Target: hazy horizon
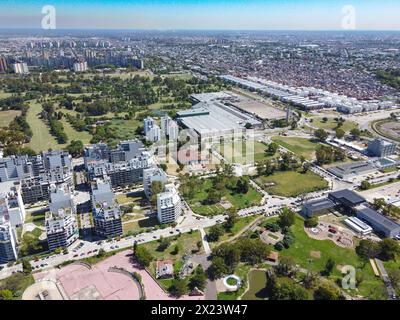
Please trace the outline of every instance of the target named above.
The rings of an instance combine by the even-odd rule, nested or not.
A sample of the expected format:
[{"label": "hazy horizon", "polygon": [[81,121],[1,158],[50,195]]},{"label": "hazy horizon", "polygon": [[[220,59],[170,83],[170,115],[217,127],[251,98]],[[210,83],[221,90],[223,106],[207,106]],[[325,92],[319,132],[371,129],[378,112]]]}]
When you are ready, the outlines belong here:
[{"label": "hazy horizon", "polygon": [[173,1],[163,0],[97,0],[93,1],[85,0],[55,0],[47,2],[36,0],[23,1],[19,0],[2,0],[0,4],[0,29],[40,28],[43,16],[41,8],[45,5],[52,5],[56,10],[57,29],[124,30],[244,30],[281,31],[285,30],[314,31],[338,31],[343,29],[343,20],[346,14],[342,9],[350,5],[355,11],[355,30],[396,31],[400,30],[400,20],[398,16],[400,12],[400,0],[371,0],[367,1],[357,0],[350,1],[344,0],[319,1],[315,0],[227,0],[177,0]]}]

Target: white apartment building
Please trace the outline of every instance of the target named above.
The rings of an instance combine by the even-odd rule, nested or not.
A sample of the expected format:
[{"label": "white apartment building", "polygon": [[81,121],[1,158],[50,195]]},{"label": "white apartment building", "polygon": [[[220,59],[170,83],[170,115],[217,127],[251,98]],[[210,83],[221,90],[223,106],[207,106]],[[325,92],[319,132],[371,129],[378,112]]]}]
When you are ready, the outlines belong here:
[{"label": "white apartment building", "polygon": [[160,223],[163,224],[175,222],[180,216],[182,212],[182,206],[180,197],[177,190],[173,184],[166,184],[164,192],[157,195],[157,216]]},{"label": "white apartment building", "polygon": [[94,207],[93,212],[93,216],[94,228],[96,235],[105,238],[109,238],[121,236],[123,233],[121,215],[119,206],[115,204],[109,204],[104,202],[102,205]]},{"label": "white apartment building", "polygon": [[13,69],[16,74],[29,74],[29,69],[27,65],[27,63],[22,63],[23,62],[19,63],[14,63],[13,65]]},{"label": "white apartment building", "polygon": [[154,124],[152,128],[147,131],[146,135],[146,139],[147,141],[156,142],[161,140],[161,131],[160,127],[156,124]]},{"label": "white apartment building", "polygon": [[88,65],[86,61],[82,62],[73,63],[75,64],[73,66],[74,72],[84,72],[88,70]]},{"label": "white apartment building", "polygon": [[67,248],[79,238],[79,232],[76,217],[71,208],[67,208],[63,209],[59,209],[57,213],[51,212],[46,212],[45,223],[49,250],[53,251],[58,248]]},{"label": "white apartment building", "polygon": [[25,219],[26,213],[20,189],[21,189],[19,185],[10,187],[7,191],[0,194],[0,218],[3,217],[10,223],[13,228],[23,225]]},{"label": "white apartment building", "polygon": [[154,181],[158,181],[164,183],[162,184],[166,184],[168,180],[166,173],[161,169],[157,167],[150,167],[152,168],[144,169],[143,174],[143,180],[144,192],[147,198],[151,198],[151,186]]},{"label": "white apartment building", "polygon": [[91,187],[91,199],[92,207],[95,207],[104,203],[106,203],[110,205],[114,203],[114,194],[111,188],[111,185],[109,179],[103,179],[97,178],[92,182]]},{"label": "white apartment building", "polygon": [[15,228],[12,227],[9,221],[7,221],[5,217],[0,216],[0,264],[4,263],[8,263],[8,262],[17,260],[18,255],[17,238]]},{"label": "white apartment building", "polygon": [[55,184],[51,184],[53,185],[50,185],[50,199],[49,208],[51,212],[56,213],[61,209],[67,208],[71,208],[73,213],[76,213],[76,207],[74,202],[73,197],[69,188],[68,185],[64,184],[57,186]]}]

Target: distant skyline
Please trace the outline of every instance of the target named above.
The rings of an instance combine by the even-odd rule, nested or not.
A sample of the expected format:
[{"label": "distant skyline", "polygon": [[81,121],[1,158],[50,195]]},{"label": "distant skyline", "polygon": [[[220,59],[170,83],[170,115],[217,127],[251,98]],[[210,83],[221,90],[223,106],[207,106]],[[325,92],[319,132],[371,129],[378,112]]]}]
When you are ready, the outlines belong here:
[{"label": "distant skyline", "polygon": [[43,16],[41,12],[43,5],[53,5],[56,10],[56,25],[58,29],[138,29],[175,30],[183,29],[234,30],[341,30],[344,17],[343,7],[350,5],[355,8],[355,30],[400,30],[400,1],[394,0],[279,0],[177,0],[173,1],[163,0],[91,0],[47,0],[43,1],[33,0],[0,0],[0,28],[40,28]]}]

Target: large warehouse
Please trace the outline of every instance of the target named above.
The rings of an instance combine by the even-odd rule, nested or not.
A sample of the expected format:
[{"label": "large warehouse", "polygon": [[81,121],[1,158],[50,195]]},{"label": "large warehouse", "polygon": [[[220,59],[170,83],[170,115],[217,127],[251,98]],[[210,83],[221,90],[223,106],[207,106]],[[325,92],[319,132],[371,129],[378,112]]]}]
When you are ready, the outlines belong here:
[{"label": "large warehouse", "polygon": [[203,101],[193,106],[192,109],[181,111],[177,113],[177,119],[180,125],[186,128],[195,130],[201,137],[201,139],[211,137],[215,137],[226,136],[235,132],[244,131],[247,124],[249,124],[253,127],[259,126],[263,123],[253,117],[240,111],[235,108],[216,101],[209,101],[207,102]]},{"label": "large warehouse", "polygon": [[367,222],[375,231],[382,234],[386,237],[394,237],[400,234],[400,225],[388,218],[374,210],[366,206],[360,206],[356,212],[357,218]]}]

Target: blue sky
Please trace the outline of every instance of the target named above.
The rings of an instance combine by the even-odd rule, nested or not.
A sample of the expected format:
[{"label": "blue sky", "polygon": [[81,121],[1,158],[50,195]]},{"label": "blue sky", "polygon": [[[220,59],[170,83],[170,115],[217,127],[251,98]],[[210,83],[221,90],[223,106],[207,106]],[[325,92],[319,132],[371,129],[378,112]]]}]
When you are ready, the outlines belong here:
[{"label": "blue sky", "polygon": [[353,5],[356,13],[356,29],[363,30],[400,30],[400,0],[262,0],[177,0],[173,1],[167,0],[79,0],[24,0],[0,0],[0,28],[40,28],[42,17],[41,10],[44,5],[52,5],[56,8],[57,28],[120,29],[235,29],[250,30],[254,29],[291,30],[295,29],[306,30],[341,30],[343,16],[342,9],[344,5]]}]

